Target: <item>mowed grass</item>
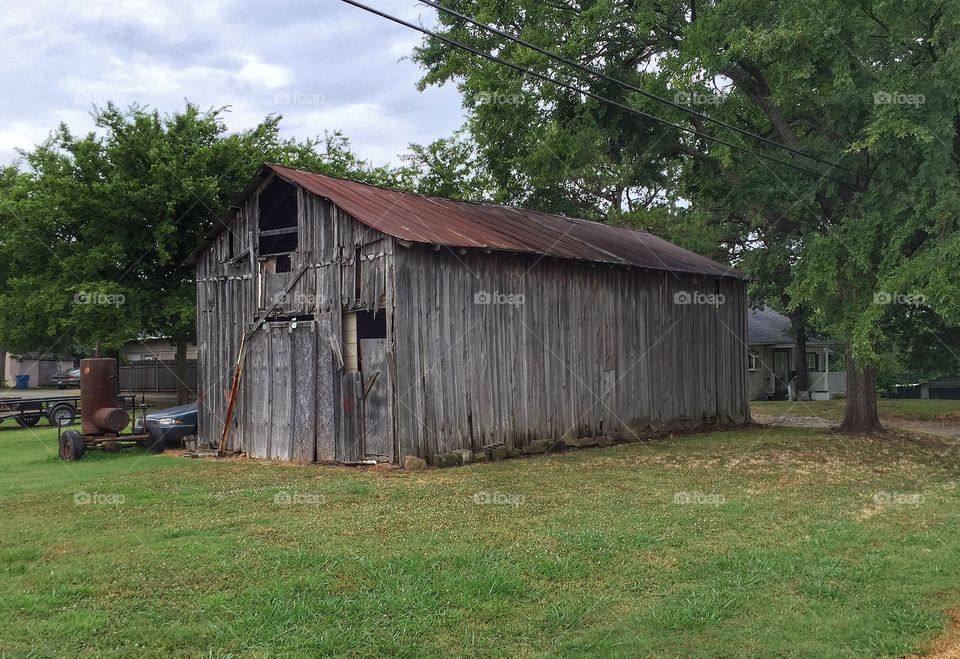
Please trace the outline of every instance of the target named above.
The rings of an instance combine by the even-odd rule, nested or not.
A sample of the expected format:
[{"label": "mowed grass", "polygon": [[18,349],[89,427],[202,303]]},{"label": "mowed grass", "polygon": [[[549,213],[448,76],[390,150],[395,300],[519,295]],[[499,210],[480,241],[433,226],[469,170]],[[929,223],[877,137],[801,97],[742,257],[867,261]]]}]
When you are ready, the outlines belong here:
[{"label": "mowed grass", "polygon": [[[880,398],[878,402],[878,412],[882,420],[886,419],[906,421],[946,421],[960,424],[960,401],[954,400],[888,399]],[[846,401],[841,398],[828,401],[750,401],[751,409],[755,414],[778,415],[789,414],[797,416],[817,416],[832,421],[839,421],[843,419]]]},{"label": "mowed grass", "polygon": [[953,446],[930,439],[841,439],[829,433],[791,428],[725,432],[452,469],[405,473],[233,461],[195,461],[130,451],[113,455],[93,453],[77,464],[59,463],[51,429],[0,430],[0,653],[9,656],[625,656],[898,656],[921,650],[944,631],[950,612],[960,604],[960,457]]}]

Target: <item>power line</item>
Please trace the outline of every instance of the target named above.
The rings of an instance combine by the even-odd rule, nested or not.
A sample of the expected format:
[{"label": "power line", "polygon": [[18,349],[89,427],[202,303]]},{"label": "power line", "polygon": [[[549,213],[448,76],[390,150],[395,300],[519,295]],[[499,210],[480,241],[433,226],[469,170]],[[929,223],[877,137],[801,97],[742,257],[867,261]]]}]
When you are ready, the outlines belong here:
[{"label": "power line", "polygon": [[502,37],[555,60],[649,98],[707,121],[717,124],[758,141],[810,159],[831,167],[845,168],[797,149],[703,113],[645,90],[630,83],[613,77],[591,67],[584,65],[536,45],[462,13],[444,6],[432,0],[417,0],[424,4],[461,19],[475,26]]},{"label": "power line", "polygon": [[452,46],[500,64],[523,74],[528,75],[581,95],[593,98],[609,105],[672,127],[678,130],[731,148],[744,153],[797,170],[820,179],[827,179],[849,188],[847,183],[823,173],[749,149],[737,144],[670,121],[654,115],[623,104],[590,91],[578,88],[547,75],[536,72],[470,46],[354,0],[340,0],[348,4],[446,43]]}]

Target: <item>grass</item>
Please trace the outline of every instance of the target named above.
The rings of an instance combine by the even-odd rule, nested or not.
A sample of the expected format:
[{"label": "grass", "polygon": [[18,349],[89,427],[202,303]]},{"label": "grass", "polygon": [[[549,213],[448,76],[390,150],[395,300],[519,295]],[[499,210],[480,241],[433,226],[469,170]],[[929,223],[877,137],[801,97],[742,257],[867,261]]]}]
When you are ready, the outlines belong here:
[{"label": "grass", "polygon": [[[920,650],[943,632],[949,611],[960,605],[960,457],[948,444],[903,438],[842,440],[829,433],[798,429],[728,432],[446,470],[405,473],[236,461],[194,461],[130,451],[112,455],[93,452],[80,463],[62,464],[56,459],[53,430],[41,427],[29,431],[0,429],[0,652],[15,656],[375,656],[899,656]],[[476,504],[477,492],[510,504]]]},{"label": "grass", "polygon": [[[960,401],[954,400],[888,399],[880,398],[878,402],[878,410],[881,420],[886,419],[909,421],[933,421],[946,419],[955,422],[960,421]],[[846,402],[843,398],[827,401],[751,401],[751,408],[754,413],[774,415],[790,414],[800,416],[818,416],[831,421],[842,421]]]}]

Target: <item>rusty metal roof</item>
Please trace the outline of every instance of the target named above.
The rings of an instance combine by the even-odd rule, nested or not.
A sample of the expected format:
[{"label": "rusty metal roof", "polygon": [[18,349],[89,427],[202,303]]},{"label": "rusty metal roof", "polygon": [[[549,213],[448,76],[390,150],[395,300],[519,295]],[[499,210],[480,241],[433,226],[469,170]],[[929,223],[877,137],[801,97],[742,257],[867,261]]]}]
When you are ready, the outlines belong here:
[{"label": "rusty metal roof", "polygon": [[740,272],[673,244],[650,233],[496,204],[460,201],[401,192],[363,183],[288,168],[273,164],[265,164],[261,176],[268,169],[280,177],[332,202],[359,221],[385,234],[407,241],[460,248],[480,248],[671,271],[740,278],[745,276]]}]

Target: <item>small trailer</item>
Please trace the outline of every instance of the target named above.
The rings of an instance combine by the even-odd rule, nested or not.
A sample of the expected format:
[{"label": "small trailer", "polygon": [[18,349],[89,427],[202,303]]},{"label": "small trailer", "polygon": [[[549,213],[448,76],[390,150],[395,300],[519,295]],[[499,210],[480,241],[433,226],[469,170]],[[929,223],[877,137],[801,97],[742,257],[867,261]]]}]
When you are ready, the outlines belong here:
[{"label": "small trailer", "polygon": [[46,418],[51,425],[61,427],[73,425],[80,410],[79,404],[80,396],[55,396],[53,397],[0,397],[0,423],[10,418],[23,428],[29,428],[37,425],[42,418]]},{"label": "small trailer", "polygon": [[[0,396],[0,423],[10,418],[23,428],[30,428],[36,426],[42,419],[46,418],[51,426],[66,427],[74,424],[81,411],[80,396],[8,397]],[[122,408],[126,410],[142,409],[146,403],[137,404],[136,395],[126,394],[118,397]]]},{"label": "small trailer", "polygon": [[131,417],[121,403],[122,398],[119,394],[119,380],[116,359],[96,358],[81,360],[81,431],[60,429],[58,435],[59,457],[66,462],[80,460],[87,450],[103,450],[109,452],[136,446],[149,448],[153,452],[162,452],[164,448],[164,439],[155,440],[149,433],[139,434],[123,432],[129,424],[132,429],[135,424],[137,405],[130,405],[135,423],[131,426]]}]

